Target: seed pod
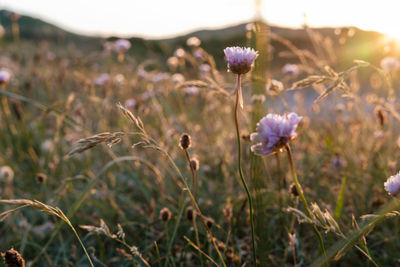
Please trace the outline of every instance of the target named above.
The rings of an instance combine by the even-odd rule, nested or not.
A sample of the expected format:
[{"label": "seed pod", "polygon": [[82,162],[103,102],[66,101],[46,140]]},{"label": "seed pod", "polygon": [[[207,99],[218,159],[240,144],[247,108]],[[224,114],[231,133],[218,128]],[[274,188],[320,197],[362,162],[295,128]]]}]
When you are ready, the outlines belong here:
[{"label": "seed pod", "polygon": [[297,197],[299,195],[296,187],[294,183],[293,182],[290,186],[289,190],[290,194],[294,197]]},{"label": "seed pod", "polygon": [[7,267],[25,267],[25,262],[21,255],[17,251],[12,248],[11,249],[5,252],[6,253],[1,253],[1,255],[3,258]]},{"label": "seed pod", "polygon": [[191,222],[195,217],[195,212],[193,208],[192,207],[188,207],[186,210],[186,216],[187,220]]},{"label": "seed pod", "polygon": [[206,224],[209,230],[210,228],[211,230],[211,228],[215,222],[212,218],[206,218]]},{"label": "seed pod", "polygon": [[39,184],[40,182],[40,184],[45,182],[47,179],[47,175],[43,173],[37,173],[35,177],[35,179]]},{"label": "seed pod", "polygon": [[199,161],[195,158],[191,160],[190,163],[190,164],[194,171],[197,171],[199,168]]},{"label": "seed pod", "polygon": [[181,149],[185,149],[183,150],[190,148],[191,144],[191,138],[189,134],[185,133],[184,132],[181,136],[180,141],[180,145]]},{"label": "seed pod", "polygon": [[171,214],[170,210],[167,207],[163,208],[160,212],[160,219],[165,222],[168,222],[171,218]]}]

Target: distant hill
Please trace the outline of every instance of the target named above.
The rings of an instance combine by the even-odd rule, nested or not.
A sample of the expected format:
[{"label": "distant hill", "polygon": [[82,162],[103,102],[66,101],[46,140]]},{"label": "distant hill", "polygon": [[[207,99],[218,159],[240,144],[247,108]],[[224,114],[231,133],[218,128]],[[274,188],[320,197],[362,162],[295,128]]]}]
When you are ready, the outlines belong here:
[{"label": "distant hill", "polygon": [[[217,58],[217,64],[220,66],[226,65],[223,61],[223,49],[228,46],[249,46],[249,41],[246,37],[246,24],[238,25],[215,30],[202,30],[174,38],[155,40],[148,40],[140,38],[129,38],[132,43],[132,48],[129,53],[140,61],[156,55],[160,58],[165,59],[172,54],[175,49],[179,47],[186,47],[186,41],[188,37],[196,36],[202,40],[202,47]],[[98,50],[102,49],[102,44],[107,40],[115,40],[117,37],[106,38],[85,36],[69,32],[39,19],[22,15],[18,21],[21,40],[37,43],[43,41],[47,41],[61,47],[72,42],[79,49],[84,50]],[[383,35],[377,32],[365,31],[352,27],[354,36],[349,38],[344,44],[339,44],[340,35],[336,35],[333,28],[326,28],[312,29],[315,33],[321,36],[328,37],[332,42],[334,53],[340,54],[345,62],[338,62],[343,66],[350,64],[353,59],[360,59],[372,61],[383,56],[383,52],[377,44],[377,40],[381,39]],[[304,29],[293,29],[271,26],[270,30],[281,37],[287,39],[300,49],[309,49],[313,50],[313,45],[307,33]],[[287,58],[280,56],[282,51],[289,50],[279,42],[273,41],[271,43],[274,48],[274,61],[277,68],[286,62],[296,60],[292,58]],[[4,10],[0,10],[0,22],[6,30],[5,41],[11,41],[13,38],[11,32],[11,26],[10,11]],[[346,33],[347,28],[342,32]]]}]

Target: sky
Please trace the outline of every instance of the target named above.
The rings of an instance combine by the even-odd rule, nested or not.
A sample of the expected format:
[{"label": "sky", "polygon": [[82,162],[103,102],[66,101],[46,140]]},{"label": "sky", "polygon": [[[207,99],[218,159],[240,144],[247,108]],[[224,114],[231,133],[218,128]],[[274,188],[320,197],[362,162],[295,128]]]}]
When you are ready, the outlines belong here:
[{"label": "sky", "polygon": [[193,30],[222,28],[227,26],[250,21],[256,16],[256,1],[261,1],[260,15],[271,25],[290,27],[300,27],[304,22],[304,14],[308,25],[317,27],[328,26],[332,27],[343,26],[356,26],[362,29],[379,31],[400,39],[399,15],[400,1],[396,0],[300,0],[111,0],[70,0],[66,1],[44,0],[0,0],[0,8],[13,10],[19,13],[34,16],[73,32],[82,34],[107,36],[114,35],[124,37],[135,36],[149,38],[164,38],[189,33]]}]

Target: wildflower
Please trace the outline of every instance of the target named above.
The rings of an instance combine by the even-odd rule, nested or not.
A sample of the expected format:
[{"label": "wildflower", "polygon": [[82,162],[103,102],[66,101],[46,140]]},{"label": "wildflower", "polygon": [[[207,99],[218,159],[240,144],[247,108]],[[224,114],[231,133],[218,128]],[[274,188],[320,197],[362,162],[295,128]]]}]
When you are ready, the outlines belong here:
[{"label": "wildflower", "polygon": [[125,82],[125,78],[123,74],[118,74],[114,76],[113,80],[118,87],[122,87],[123,86]]},{"label": "wildflower", "polygon": [[169,73],[163,72],[159,72],[161,73],[158,73],[151,77],[151,82],[156,83],[158,83],[166,80],[170,78],[170,77]]},{"label": "wildflower", "polygon": [[131,44],[128,40],[124,39],[119,39],[114,42],[113,47],[114,51],[118,53],[123,53],[127,51],[131,48]]},{"label": "wildflower", "polygon": [[168,222],[171,218],[171,211],[166,207],[164,208],[160,211],[160,219],[164,221],[164,222]]},{"label": "wildflower", "polygon": [[190,47],[196,47],[200,46],[201,42],[201,40],[199,38],[195,37],[191,37],[187,39],[186,44]]},{"label": "wildflower", "polygon": [[181,135],[180,142],[179,144],[181,148],[185,150],[186,149],[190,148],[191,144],[191,138],[189,134],[185,133]]},{"label": "wildflower", "polygon": [[1,38],[5,35],[5,31],[4,27],[0,24],[0,38]]},{"label": "wildflower", "polygon": [[185,77],[180,73],[176,73],[172,75],[171,79],[173,83],[180,84],[185,82]]},{"label": "wildflower", "polygon": [[9,183],[12,182],[14,176],[14,172],[11,167],[7,166],[4,166],[0,167],[0,181],[4,181]]},{"label": "wildflower", "polygon": [[171,58],[170,56],[167,60],[167,63],[170,68],[172,69],[176,69],[178,67],[179,63],[179,59],[177,57],[173,56]]},{"label": "wildflower", "polygon": [[266,91],[267,89],[268,94],[273,95],[279,95],[284,88],[283,83],[279,81],[275,80],[272,80],[268,82],[266,86]]},{"label": "wildflower", "polygon": [[335,156],[332,160],[332,166],[336,169],[341,169],[347,166],[347,165],[346,161],[342,158],[338,152],[334,154],[336,155]]},{"label": "wildflower", "polygon": [[130,98],[126,100],[125,103],[125,107],[128,109],[134,109],[136,107],[137,103],[135,99],[134,98]]},{"label": "wildflower", "polygon": [[9,71],[5,70],[0,70],[0,85],[7,84],[11,79],[11,75]]},{"label": "wildflower", "polygon": [[390,195],[395,196],[400,192],[400,173],[399,171],[396,175],[389,177],[385,183],[384,182],[384,187],[385,189]]},{"label": "wildflower", "polygon": [[211,66],[208,64],[201,64],[199,67],[200,74],[201,73],[209,73],[211,70]]},{"label": "wildflower", "polygon": [[151,90],[148,90],[141,94],[141,97],[142,101],[146,101],[150,99],[155,96],[155,92]]},{"label": "wildflower", "polygon": [[269,114],[261,119],[257,124],[257,133],[252,133],[250,136],[251,141],[257,143],[251,146],[251,151],[257,154],[262,155],[266,155],[271,153],[275,153],[278,151],[282,151],[284,146],[290,141],[296,138],[297,135],[295,131],[299,123],[302,119],[302,117],[293,112],[286,115],[273,114]]},{"label": "wildflower", "polygon": [[105,84],[109,82],[110,80],[110,75],[106,73],[104,73],[99,76],[94,78],[93,81],[94,84],[100,86]]},{"label": "wildflower", "polygon": [[54,149],[55,146],[53,140],[51,139],[46,139],[43,143],[42,142],[40,147],[43,152],[47,153],[51,153]]},{"label": "wildflower", "polygon": [[178,48],[174,53],[174,55],[178,58],[183,58],[185,55],[186,54],[184,49],[180,48]]},{"label": "wildflower", "polygon": [[400,68],[400,61],[397,59],[393,57],[386,57],[382,59],[380,63],[382,69],[386,72],[391,72],[396,70]]},{"label": "wildflower", "polygon": [[199,49],[195,50],[193,54],[196,59],[202,59],[204,58],[204,54],[202,49]]},{"label": "wildflower", "polygon": [[139,69],[137,73],[139,77],[144,78],[149,74],[143,69]]},{"label": "wildflower", "polygon": [[293,64],[287,64],[283,66],[282,71],[285,74],[292,75],[294,76],[298,74],[299,73],[299,69],[297,65]]},{"label": "wildflower", "polygon": [[190,95],[194,96],[199,94],[200,92],[199,88],[196,86],[188,86],[190,87],[186,87],[186,90],[185,88],[184,92],[186,95]]},{"label": "wildflower", "polygon": [[224,53],[228,62],[228,68],[232,73],[237,74],[244,74],[250,71],[251,68],[255,60],[258,56],[258,51],[256,51],[252,48],[230,47],[228,47],[224,49]]}]

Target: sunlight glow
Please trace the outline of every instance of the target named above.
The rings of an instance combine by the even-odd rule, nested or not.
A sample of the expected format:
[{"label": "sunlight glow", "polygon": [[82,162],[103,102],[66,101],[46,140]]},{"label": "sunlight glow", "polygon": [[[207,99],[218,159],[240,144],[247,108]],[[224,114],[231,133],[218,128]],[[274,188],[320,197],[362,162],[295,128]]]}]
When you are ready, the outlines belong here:
[{"label": "sunlight glow", "polygon": [[[81,1],[76,0],[64,1],[40,0],[35,1],[27,0],[1,0],[0,8],[11,9],[21,13],[38,17],[74,32],[93,35],[110,35],[141,36],[151,38],[170,37],[198,29],[211,28],[219,28],[229,25],[247,22],[253,19],[257,13],[255,9],[257,1],[251,0],[205,0],[201,1],[189,0],[165,0],[127,1],[120,0],[108,1],[97,1],[93,0]],[[262,0],[261,9],[258,13],[272,25],[291,27],[300,27],[304,22],[304,13],[308,25],[315,27],[322,27],[355,26],[365,30],[379,31],[400,39],[400,30],[395,22],[400,8],[400,2],[391,0],[371,1],[355,1],[341,0],[329,1],[307,0],[296,1],[290,0]]]}]

